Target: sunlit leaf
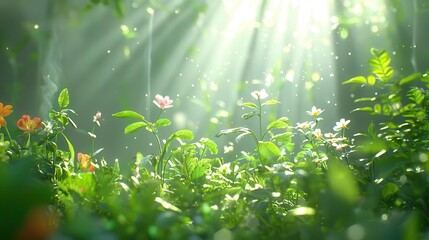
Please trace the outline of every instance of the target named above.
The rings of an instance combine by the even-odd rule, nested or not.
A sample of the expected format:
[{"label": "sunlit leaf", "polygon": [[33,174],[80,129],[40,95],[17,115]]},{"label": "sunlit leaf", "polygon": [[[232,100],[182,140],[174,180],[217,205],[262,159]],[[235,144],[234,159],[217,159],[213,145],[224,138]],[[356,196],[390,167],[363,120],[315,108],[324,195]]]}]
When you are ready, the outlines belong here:
[{"label": "sunlit leaf", "polygon": [[372,98],[359,98],[354,101],[355,103],[362,102],[370,101],[374,101],[378,98],[374,97],[370,97]]},{"label": "sunlit leaf", "polygon": [[239,133],[250,132],[252,131],[248,128],[242,127],[236,127],[238,128],[234,128],[226,129],[222,130],[217,134],[214,136],[218,137],[222,135],[227,135],[233,133]]},{"label": "sunlit leaf", "polygon": [[285,128],[289,125],[287,123],[281,120],[276,120],[272,122],[267,126],[267,130],[274,129],[272,128],[278,129]]},{"label": "sunlit leaf", "polygon": [[316,213],[315,209],[314,209],[310,207],[300,207],[290,210],[290,213],[295,216],[313,215]]},{"label": "sunlit leaf", "polygon": [[216,154],[218,153],[218,149],[217,144],[213,141],[207,138],[204,138],[200,139],[200,142],[206,146],[209,150],[211,154]]},{"label": "sunlit leaf", "polygon": [[367,81],[365,77],[361,76],[357,76],[357,77],[352,78],[343,82],[342,84],[348,84],[355,83],[362,84],[366,84]]},{"label": "sunlit leaf", "polygon": [[421,77],[422,76],[421,73],[415,73],[413,74],[412,74],[404,78],[399,81],[399,84],[402,85],[406,84],[416,79]]},{"label": "sunlit leaf", "polygon": [[73,146],[71,142],[69,140],[64,133],[61,132],[61,133],[65,140],[69,149],[70,155],[70,161],[72,164],[73,165],[75,155],[75,151]]},{"label": "sunlit leaf", "polygon": [[402,239],[417,239],[421,238],[421,231],[420,233],[421,225],[424,223],[420,223],[419,218],[419,212],[414,210],[404,222],[403,224],[402,235]]},{"label": "sunlit leaf", "polygon": [[172,139],[181,138],[179,139],[192,140],[194,137],[194,135],[192,131],[190,130],[180,130],[170,135],[170,136],[167,141],[171,141]]},{"label": "sunlit leaf", "polygon": [[129,134],[133,133],[146,126],[147,126],[147,123],[145,122],[137,122],[130,124],[128,126],[127,125],[124,131],[125,134]]},{"label": "sunlit leaf", "polygon": [[374,107],[374,114],[381,114],[382,112],[382,106],[379,104],[375,104]]},{"label": "sunlit leaf", "polygon": [[420,89],[416,88],[414,88],[410,90],[408,95],[411,97],[409,98],[415,102],[415,103],[420,104],[421,104],[425,97],[425,96]]},{"label": "sunlit leaf", "polygon": [[277,141],[287,143],[291,142],[292,134],[291,132],[287,132],[279,134],[273,136],[271,139],[271,141]]},{"label": "sunlit leaf", "polygon": [[113,117],[122,118],[134,118],[142,120],[146,119],[143,116],[136,112],[134,111],[126,110],[124,111],[123,111],[112,114]]},{"label": "sunlit leaf", "polygon": [[382,193],[383,198],[386,199],[397,192],[399,189],[399,188],[396,184],[392,183],[388,182],[390,183],[387,183],[383,186]]},{"label": "sunlit leaf", "polygon": [[372,47],[371,52],[371,53],[374,57],[369,60],[369,65],[371,66],[373,74],[375,74],[381,81],[386,82],[390,80],[393,76],[394,72],[393,68],[389,65],[391,61],[391,59],[387,52],[384,50],[380,50],[373,48]]},{"label": "sunlit leaf", "polygon": [[371,107],[364,107],[360,108],[357,108],[352,111],[353,112],[358,111],[373,112],[373,108]]},{"label": "sunlit leaf", "polygon": [[256,112],[249,112],[251,113],[246,113],[241,116],[243,119],[247,119],[246,120],[251,118],[252,117],[256,115],[258,115],[258,113]]},{"label": "sunlit leaf", "polygon": [[118,17],[124,17],[125,13],[125,8],[122,2],[122,0],[114,0],[114,10]]},{"label": "sunlit leaf", "polygon": [[384,149],[381,150],[373,157],[377,158],[386,153],[386,150]]},{"label": "sunlit leaf", "polygon": [[191,177],[192,180],[195,180],[204,176],[206,172],[210,166],[210,165],[206,163],[204,164],[200,164],[197,166],[195,168],[192,172]]},{"label": "sunlit leaf", "polygon": [[333,192],[338,196],[348,203],[352,203],[356,201],[358,197],[359,193],[359,189],[357,184],[352,173],[348,167],[344,164],[338,160],[334,159],[329,162],[329,170],[328,174],[329,184]]},{"label": "sunlit leaf", "polygon": [[251,134],[251,132],[247,131],[245,132],[244,132],[240,134],[236,137],[235,141],[238,142],[245,136]]},{"label": "sunlit leaf", "polygon": [[161,204],[165,209],[170,210],[176,212],[181,212],[181,210],[175,206],[159,197],[157,197],[156,196],[155,201]]},{"label": "sunlit leaf", "polygon": [[58,98],[58,103],[60,108],[64,108],[68,106],[69,104],[69,96],[68,89],[66,88],[64,88],[61,92]]},{"label": "sunlit leaf", "polygon": [[172,123],[171,122],[170,120],[165,118],[160,118],[162,119],[158,119],[155,123],[155,127],[159,128],[162,127],[168,126]]},{"label": "sunlit leaf", "polygon": [[374,75],[369,75],[367,79],[368,84],[372,86],[376,83],[376,77],[375,79]]},{"label": "sunlit leaf", "polygon": [[255,104],[251,102],[245,102],[238,105],[243,106],[250,108],[257,109],[258,109],[258,106]]},{"label": "sunlit leaf", "polygon": [[259,157],[260,159],[263,164],[266,164],[271,160],[280,156],[280,151],[278,147],[274,144],[271,142],[260,142],[259,141],[257,151],[258,149]]},{"label": "sunlit leaf", "polygon": [[272,105],[280,103],[280,102],[274,99],[270,99],[272,100],[268,100],[261,105]]}]

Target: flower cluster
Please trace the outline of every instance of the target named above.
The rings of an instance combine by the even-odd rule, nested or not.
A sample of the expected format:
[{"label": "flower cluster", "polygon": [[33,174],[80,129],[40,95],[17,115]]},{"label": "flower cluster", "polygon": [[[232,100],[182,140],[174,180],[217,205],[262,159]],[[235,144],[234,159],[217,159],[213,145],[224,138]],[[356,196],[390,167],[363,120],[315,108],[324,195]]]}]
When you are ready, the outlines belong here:
[{"label": "flower cluster", "polygon": [[321,109],[313,106],[311,110],[306,112],[309,116],[316,118],[315,121],[308,121],[297,123],[296,128],[298,131],[304,135],[306,139],[305,141],[311,144],[306,146],[312,146],[307,150],[309,151],[306,155],[314,159],[314,163],[315,162],[319,163],[328,160],[327,154],[322,151],[318,150],[318,146],[326,146],[336,151],[340,151],[347,147],[350,147],[348,140],[344,136],[344,130],[348,128],[348,124],[350,123],[350,120],[346,120],[343,118],[338,121],[333,128],[334,132],[343,131],[342,136],[337,137],[338,133],[334,133],[330,132],[323,133],[321,129],[317,127],[318,121],[323,119],[318,117],[325,111]]}]

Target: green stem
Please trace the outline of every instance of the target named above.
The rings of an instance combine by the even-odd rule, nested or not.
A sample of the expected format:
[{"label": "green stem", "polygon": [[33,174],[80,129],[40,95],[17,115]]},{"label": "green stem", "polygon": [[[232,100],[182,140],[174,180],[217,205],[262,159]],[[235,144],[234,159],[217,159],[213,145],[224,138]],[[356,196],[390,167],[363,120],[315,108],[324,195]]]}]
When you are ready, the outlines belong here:
[{"label": "green stem", "polygon": [[262,142],[263,137],[262,130],[262,108],[260,99],[258,97],[258,105],[259,115],[258,113],[259,121],[259,127],[260,139]]},{"label": "green stem", "polygon": [[160,111],[155,121],[156,122],[160,117],[163,111],[163,109],[160,109]]},{"label": "green stem", "polygon": [[25,143],[25,147],[29,147],[28,148],[30,147],[30,143],[31,137],[30,133],[27,134],[27,139]]},{"label": "green stem", "polygon": [[207,146],[205,146],[199,157],[198,161],[201,161],[206,152],[207,148]]},{"label": "green stem", "polygon": [[7,124],[5,127],[8,137],[10,141],[11,143],[12,141],[12,139],[9,131],[7,127]]},{"label": "green stem", "polygon": [[148,126],[150,126],[152,132],[156,139],[158,147],[159,153],[159,158],[158,158],[156,163],[155,164],[155,169],[158,175],[161,176],[162,169],[162,165],[164,154],[162,147],[161,141],[160,140],[158,136],[155,132],[156,129],[149,123]]},{"label": "green stem", "polygon": [[[95,143],[94,145],[95,140],[93,136],[91,136],[91,152],[94,157],[94,147]],[[92,134],[95,135],[94,133],[95,131],[95,122],[92,129]]]}]

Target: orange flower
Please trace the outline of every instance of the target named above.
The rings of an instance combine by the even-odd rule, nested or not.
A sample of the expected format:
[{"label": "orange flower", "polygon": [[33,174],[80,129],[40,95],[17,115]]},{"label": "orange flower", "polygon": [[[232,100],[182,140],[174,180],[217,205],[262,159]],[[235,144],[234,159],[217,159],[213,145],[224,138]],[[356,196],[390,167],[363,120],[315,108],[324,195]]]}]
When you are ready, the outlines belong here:
[{"label": "orange flower", "polygon": [[4,118],[5,117],[9,115],[13,112],[12,107],[11,105],[7,105],[3,107],[3,103],[0,102],[0,125],[4,127],[6,126],[6,122]]},{"label": "orange flower", "polygon": [[18,120],[17,125],[19,129],[24,130],[24,133],[29,133],[33,132],[37,129],[43,126],[40,118],[36,117],[32,119],[31,118],[29,115],[24,115]]},{"label": "orange flower", "polygon": [[87,170],[91,172],[95,171],[94,170],[94,165],[92,163],[88,154],[78,153],[78,159],[79,167],[83,170]]}]

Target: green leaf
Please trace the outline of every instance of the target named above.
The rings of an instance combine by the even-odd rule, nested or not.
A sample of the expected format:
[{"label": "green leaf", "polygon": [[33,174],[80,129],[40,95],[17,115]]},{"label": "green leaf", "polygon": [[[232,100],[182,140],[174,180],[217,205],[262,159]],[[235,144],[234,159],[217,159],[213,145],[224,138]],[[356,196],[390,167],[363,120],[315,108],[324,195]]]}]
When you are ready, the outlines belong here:
[{"label": "green leaf", "polygon": [[233,133],[249,133],[252,131],[248,128],[242,127],[236,127],[238,128],[233,128],[221,130],[218,134],[214,135],[217,137],[224,135],[227,135]]},{"label": "green leaf", "polygon": [[349,168],[337,159],[332,159],[332,161],[328,162],[329,169],[328,174],[328,178],[331,189],[337,196],[341,198],[348,203],[352,203],[356,201],[358,197],[359,193],[359,189],[357,184],[352,173]]},{"label": "green leaf", "polygon": [[273,105],[281,103],[280,102],[274,99],[270,99],[272,100],[269,100],[263,103],[262,105]]},{"label": "green leaf", "polygon": [[217,144],[213,141],[207,138],[202,138],[200,139],[200,143],[201,143],[206,146],[209,150],[211,154],[216,154],[218,153],[218,149]]},{"label": "green leaf", "polygon": [[205,163],[198,163],[198,167],[197,165],[193,170],[191,174],[191,179],[194,180],[198,179],[199,178],[204,176],[207,171],[210,167],[210,163],[209,165],[206,161]]},{"label": "green leaf", "polygon": [[416,79],[421,77],[422,76],[421,73],[415,73],[413,74],[412,74],[404,78],[399,81],[399,85],[403,85],[408,83]]},{"label": "green leaf", "polygon": [[158,119],[155,123],[155,127],[159,128],[162,127],[168,126],[172,123],[171,122],[169,119],[163,118],[162,119]]},{"label": "green leaf", "polygon": [[129,134],[133,133],[146,126],[147,126],[147,123],[145,122],[137,122],[130,124],[128,126],[127,125],[124,131],[125,134]]},{"label": "green leaf", "polygon": [[366,84],[367,82],[366,78],[362,76],[359,76],[352,78],[343,82],[342,84],[349,84],[353,83]]},{"label": "green leaf", "polygon": [[180,138],[180,139],[191,140],[194,138],[194,135],[192,131],[190,130],[180,130],[170,135],[170,136],[167,141],[169,142],[170,141],[173,139]]},{"label": "green leaf", "polygon": [[372,86],[376,83],[376,77],[375,79],[374,75],[369,75],[367,79],[368,84]]},{"label": "green leaf", "polygon": [[358,111],[373,112],[373,108],[371,107],[364,107],[360,108],[357,108],[352,111],[353,112]]},{"label": "green leaf", "polygon": [[70,161],[72,164],[73,165],[75,154],[74,148],[72,144],[63,132],[61,132],[61,133],[65,140],[69,149],[70,155]]},{"label": "green leaf", "polygon": [[267,126],[267,130],[273,129],[273,128],[277,129],[286,128],[288,125],[285,121],[281,120],[276,120],[272,122]]},{"label": "green leaf", "polygon": [[290,132],[286,132],[284,133],[278,134],[273,136],[271,139],[271,141],[275,141],[287,143],[291,142],[291,139],[293,134]]},{"label": "green leaf", "polygon": [[312,215],[314,215],[316,213],[315,209],[314,209],[310,207],[300,207],[290,210],[290,213],[295,216]]},{"label": "green leaf", "polygon": [[368,127],[368,133],[371,138],[374,139],[376,138],[375,127],[375,125],[373,121],[372,120]]},{"label": "green leaf", "polygon": [[396,193],[399,189],[399,188],[396,184],[392,183],[388,182],[390,183],[387,183],[383,186],[382,193],[383,198],[386,199],[390,196]]},{"label": "green leaf", "polygon": [[238,144],[239,140],[240,142],[242,138],[247,135],[251,134],[250,130],[249,132],[244,132],[238,135],[235,140]]},{"label": "green leaf", "polygon": [[58,98],[58,103],[60,108],[64,108],[68,106],[69,104],[69,96],[68,89],[66,88],[64,88],[61,92]]},{"label": "green leaf", "polygon": [[382,106],[379,104],[375,104],[374,107],[374,114],[381,114],[382,112]]},{"label": "green leaf", "polygon": [[250,108],[257,109],[258,109],[258,106],[256,104],[249,102],[245,102],[238,105],[243,106]]},{"label": "green leaf", "polygon": [[124,17],[125,13],[125,8],[121,0],[116,0],[114,1],[115,13],[120,17]]},{"label": "green leaf", "polygon": [[393,76],[394,72],[393,68],[390,66],[391,59],[387,52],[384,50],[380,50],[373,48],[372,47],[371,52],[371,53],[374,57],[373,58],[369,60],[369,65],[371,66],[373,74],[375,74],[381,81],[386,82],[390,80]]},{"label": "green leaf", "polygon": [[277,146],[271,142],[260,142],[259,141],[257,150],[259,154],[259,157],[261,161],[264,165],[268,164],[270,160],[274,159],[279,157],[281,152]]},{"label": "green leaf", "polygon": [[359,98],[354,101],[355,103],[362,102],[371,101],[375,101],[376,99],[376,97],[371,97],[373,98]]},{"label": "green leaf", "polygon": [[123,111],[112,114],[113,117],[122,118],[134,118],[142,120],[146,119],[143,116],[136,112],[128,110],[124,110],[126,111]]},{"label": "green leaf", "polygon": [[412,100],[417,104],[421,104],[425,97],[425,96],[420,89],[416,88],[414,88],[410,90],[408,94],[409,95],[411,100]]},{"label": "green leaf", "polygon": [[258,113],[256,112],[249,112],[251,113],[246,113],[241,116],[242,118],[246,120],[251,118],[252,117],[256,115],[258,115]]}]

